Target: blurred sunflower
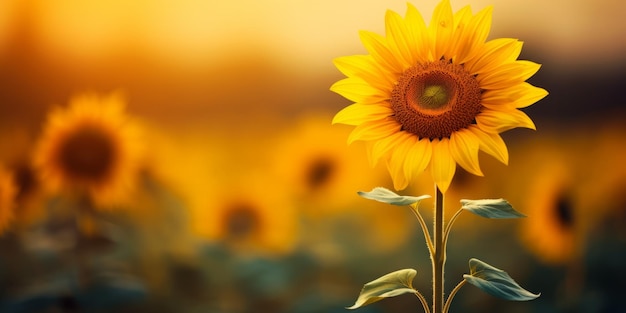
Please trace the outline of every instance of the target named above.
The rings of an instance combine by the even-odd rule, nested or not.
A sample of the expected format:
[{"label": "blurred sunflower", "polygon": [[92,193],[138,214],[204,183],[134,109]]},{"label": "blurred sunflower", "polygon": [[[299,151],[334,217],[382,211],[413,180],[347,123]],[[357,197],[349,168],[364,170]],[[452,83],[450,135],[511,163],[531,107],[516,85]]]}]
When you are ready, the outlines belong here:
[{"label": "blurred sunflower", "polygon": [[283,254],[292,251],[298,242],[299,234],[299,220],[293,203],[283,191],[267,187],[277,185],[267,181],[266,177],[256,179],[249,176],[236,184],[220,184],[217,189],[205,191],[205,196],[211,200],[209,206],[204,208],[192,208],[191,215],[192,227],[197,234],[205,238],[222,242],[240,252],[255,253]]},{"label": "blurred sunflower", "polygon": [[124,102],[117,93],[102,97],[92,94],[85,94],[72,98],[67,109],[56,108],[49,116],[34,155],[34,163],[46,188],[52,192],[70,191],[88,195],[97,206],[106,206],[115,205],[129,196],[129,192],[133,190],[142,156],[142,145],[139,126],[124,112]]},{"label": "blurred sunflower", "polygon": [[487,8],[473,15],[468,5],[453,15],[449,1],[445,0],[437,6],[428,27],[415,7],[409,4],[405,18],[389,10],[385,17],[386,37],[364,30],[359,35],[369,54],[341,57],[334,60],[335,66],[348,77],[333,84],[331,90],[355,102],[335,115],[333,122],[356,126],[348,138],[349,143],[359,140],[367,142],[368,154],[374,163],[383,157],[386,161],[395,189],[404,189],[415,175],[429,168],[433,179],[443,193],[447,190],[454,175],[457,163],[470,173],[483,176],[478,161],[478,151],[482,150],[504,163],[508,162],[507,148],[499,133],[517,127],[536,128],[530,118],[518,109],[529,106],[547,95],[546,90],[533,86],[525,81],[537,72],[540,65],[529,61],[517,60],[523,43],[515,39],[505,38],[486,41],[490,29],[492,8]]},{"label": "blurred sunflower", "polygon": [[281,181],[296,198],[298,204],[309,217],[321,217],[338,213],[359,198],[354,191],[371,189],[372,184],[379,183],[383,173],[374,172],[363,175],[363,169],[368,167],[367,160],[360,155],[353,147],[346,147],[345,142],[340,135],[347,135],[347,130],[328,127],[328,116],[318,115],[300,119],[294,127],[284,136],[277,140],[273,170]]},{"label": "blurred sunflower", "polygon": [[42,198],[41,185],[39,181],[32,165],[31,159],[33,144],[33,137],[24,125],[0,130],[0,159],[4,161],[6,170],[11,173],[16,188],[15,203],[15,217],[12,229],[19,229],[40,221],[45,217],[45,205],[42,205]]},{"label": "blurred sunflower", "polygon": [[12,222],[14,218],[15,202],[18,190],[13,179],[13,176],[3,168],[0,167],[0,234],[4,233],[8,229]]},{"label": "blurred sunflower", "polygon": [[[525,220],[520,223],[520,232],[521,240],[528,250],[537,256],[539,260],[549,264],[562,264],[574,258],[581,243],[583,232],[581,228],[580,203],[581,194],[573,168],[575,159],[570,157],[571,153],[562,152],[577,147],[560,144],[553,140],[545,140],[541,142],[534,141],[528,145],[521,145],[515,148],[527,152],[525,157],[526,165],[514,168],[519,179],[510,185],[513,203],[519,203],[531,220]],[[527,190],[520,192],[519,186],[521,180],[524,186],[528,186]]]}]

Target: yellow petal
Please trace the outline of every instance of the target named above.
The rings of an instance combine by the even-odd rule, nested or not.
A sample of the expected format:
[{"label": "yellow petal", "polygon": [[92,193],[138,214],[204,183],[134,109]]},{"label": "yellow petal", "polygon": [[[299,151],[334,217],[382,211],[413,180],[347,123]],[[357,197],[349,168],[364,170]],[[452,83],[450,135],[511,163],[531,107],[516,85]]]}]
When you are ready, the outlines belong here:
[{"label": "yellow petal", "polygon": [[507,106],[517,108],[523,108],[529,106],[545,97],[549,94],[545,89],[534,86],[526,82],[521,83],[508,88],[497,90],[488,90],[483,92],[481,102],[484,106],[497,110],[503,106]]},{"label": "yellow petal", "polygon": [[398,58],[404,69],[414,65],[415,61],[411,53],[410,49],[407,26],[401,16],[391,10],[387,10],[385,18],[386,31],[388,46]]},{"label": "yellow petal", "polygon": [[476,116],[476,120],[478,127],[488,132],[493,132],[500,133],[518,127],[522,127],[537,130],[532,120],[523,112],[516,109],[504,110],[493,110],[486,108],[480,114]]},{"label": "yellow petal", "polygon": [[[455,32],[462,33],[458,31],[464,29],[470,20],[472,16],[472,13],[471,8],[468,4],[458,11],[457,12],[453,14],[454,26]],[[458,34],[455,33],[455,38]]]},{"label": "yellow petal", "polygon": [[383,119],[393,114],[393,111],[390,107],[382,105],[367,105],[355,103],[346,107],[337,113],[332,120],[332,124],[341,123],[339,124],[354,125],[358,125],[367,122]]},{"label": "yellow petal", "polygon": [[483,176],[483,174],[480,168],[478,159],[479,141],[469,130],[461,130],[451,134],[450,140],[450,152],[458,164],[466,170],[474,175]]},{"label": "yellow petal", "polygon": [[488,73],[495,66],[505,63],[513,62],[517,57],[521,48],[522,43],[515,39],[509,38],[499,38],[486,42],[483,46],[479,48],[473,59],[467,60],[465,67],[470,74],[474,75]]},{"label": "yellow petal", "polygon": [[385,155],[391,150],[400,145],[404,141],[408,139],[409,135],[405,132],[401,131],[393,134],[387,137],[377,141],[371,145],[370,156],[370,166],[375,167],[380,158]]},{"label": "yellow petal", "polygon": [[517,93],[515,94],[519,97],[515,100],[514,105],[517,108],[522,108],[527,107],[542,99],[548,95],[547,90],[539,87],[534,86],[526,82],[525,82],[517,86]]},{"label": "yellow petal", "polygon": [[415,141],[415,136],[407,136],[407,138],[400,143],[401,144],[396,145],[392,151],[391,157],[389,158],[387,163],[388,169],[391,175],[394,185],[394,189],[399,190],[405,189],[408,185],[409,181],[409,177],[404,170],[407,159],[408,154],[413,146],[413,144]]},{"label": "yellow petal", "polygon": [[484,131],[479,128],[474,126],[467,129],[472,132],[476,137],[479,141],[479,149],[491,155],[504,164],[508,164],[508,157],[509,159],[508,151],[506,145],[500,136],[496,133],[488,133]]},{"label": "yellow petal", "polygon": [[375,104],[389,99],[389,95],[390,94],[375,88],[360,78],[350,77],[338,81],[331,86],[330,90],[354,102],[365,104]]},{"label": "yellow petal", "polygon": [[402,72],[403,70],[401,63],[389,48],[387,45],[387,42],[385,38],[375,33],[368,31],[360,31],[359,34],[362,42],[364,46],[374,59],[385,69],[389,72],[397,74]]},{"label": "yellow petal", "polygon": [[471,7],[467,5],[455,13],[453,17],[454,23],[453,27],[454,31],[453,38],[451,42],[450,55],[455,61],[457,60],[456,56],[458,51],[460,47],[464,45],[465,41],[468,39],[466,35],[464,38],[464,30],[466,27],[472,16]]},{"label": "yellow petal", "polygon": [[443,193],[445,193],[449,186],[455,173],[456,163],[450,152],[450,144],[448,138],[444,138],[440,140],[434,140],[432,143],[433,153],[431,161],[431,174],[435,183],[441,191]]},{"label": "yellow petal", "polygon": [[476,78],[479,83],[481,88],[486,90],[493,89],[499,89],[509,87],[520,83],[526,80],[535,74],[542,65],[529,61],[523,60],[519,60],[514,62],[503,64],[494,69],[494,70],[484,74],[479,74]]},{"label": "yellow petal", "polygon": [[401,126],[398,122],[393,119],[384,119],[386,120],[381,120],[369,122],[364,123],[357,126],[355,128],[350,134],[348,138],[348,145],[355,141],[358,140],[368,141],[373,140],[378,140],[388,136],[399,131]]},{"label": "yellow petal", "polygon": [[428,30],[422,17],[418,10],[414,6],[407,2],[407,10],[405,18],[408,30],[410,34],[409,47],[415,61],[418,62],[422,62],[433,61],[433,59],[430,55]]},{"label": "yellow petal", "polygon": [[429,27],[429,31],[432,44],[434,48],[433,55],[436,60],[440,59],[442,57],[448,59],[453,57],[449,55],[446,55],[451,47],[454,29],[453,12],[449,0],[443,0],[436,7]]},{"label": "yellow petal", "polygon": [[374,87],[384,92],[389,93],[391,92],[395,79],[391,74],[384,71],[371,55],[355,55],[351,56],[340,57],[333,60],[333,62],[338,69],[344,74],[349,77],[359,77]]},{"label": "yellow petal", "polygon": [[412,146],[407,154],[405,163],[404,168],[405,176],[411,181],[414,174],[419,174],[424,171],[430,162],[432,154],[432,148],[431,143],[429,139],[423,139],[419,140],[415,139],[411,144]]},{"label": "yellow petal", "polygon": [[462,29],[459,39],[457,41],[458,46],[456,50],[456,62],[462,64],[476,55],[479,51],[478,47],[484,44],[490,31],[492,19],[492,14],[493,8],[490,5],[472,17],[466,25],[460,25]]}]

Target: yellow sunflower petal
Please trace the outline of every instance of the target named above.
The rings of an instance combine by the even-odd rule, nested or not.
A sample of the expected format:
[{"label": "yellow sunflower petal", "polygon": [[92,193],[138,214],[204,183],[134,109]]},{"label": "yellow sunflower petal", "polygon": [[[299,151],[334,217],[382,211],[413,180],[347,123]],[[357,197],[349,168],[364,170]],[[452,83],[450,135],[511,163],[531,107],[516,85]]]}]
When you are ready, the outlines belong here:
[{"label": "yellow sunflower petal", "polygon": [[492,16],[493,7],[489,6],[477,13],[475,16],[471,17],[466,25],[462,25],[462,30],[460,35],[457,40],[456,62],[462,64],[474,56],[480,50],[476,48],[485,43],[491,28]]},{"label": "yellow sunflower petal", "polygon": [[385,17],[386,33],[389,48],[393,51],[394,54],[398,56],[398,61],[400,61],[403,68],[407,68],[415,64],[415,60],[411,53],[408,35],[408,31],[403,18],[395,12],[388,10]]},{"label": "yellow sunflower petal", "polygon": [[542,65],[529,61],[523,60],[519,60],[514,62],[502,65],[490,72],[483,74],[485,75],[479,74],[476,78],[482,89],[488,90],[491,89],[502,89],[523,82],[535,74]]},{"label": "yellow sunflower petal", "polygon": [[465,129],[453,133],[450,139],[450,152],[458,164],[466,170],[471,173],[478,176],[484,176],[480,168],[478,158],[478,153],[480,142],[472,133]]},{"label": "yellow sunflower petal", "polygon": [[380,158],[385,155],[393,148],[398,145],[405,140],[406,140],[411,136],[403,132],[398,132],[380,140],[371,145],[370,154],[369,152],[371,165],[373,168],[377,163]]},{"label": "yellow sunflower petal", "polygon": [[517,91],[516,95],[520,96],[515,100],[514,105],[517,108],[522,108],[527,107],[542,99],[548,95],[548,91],[542,88],[534,86],[526,82],[516,86]]},{"label": "yellow sunflower petal", "polygon": [[409,47],[415,61],[418,62],[422,62],[433,61],[432,56],[429,56],[429,46],[428,31],[423,18],[417,9],[409,3],[407,3],[407,10],[405,18],[409,35],[410,39],[409,42]]},{"label": "yellow sunflower petal", "polygon": [[348,138],[348,145],[357,140],[362,140],[366,141],[373,140],[378,140],[393,134],[400,130],[401,125],[392,119],[388,119],[377,121],[364,123],[357,126],[355,128],[350,134]]},{"label": "yellow sunflower petal", "polygon": [[455,31],[459,33],[455,33],[455,40],[461,32],[459,30],[463,29],[468,23],[472,17],[472,13],[471,8],[468,4],[466,6],[460,9],[460,10],[453,14],[454,26]]},{"label": "yellow sunflower petal", "polygon": [[451,44],[454,31],[454,22],[452,9],[449,0],[444,0],[437,5],[433,14],[429,28],[431,41],[433,44],[433,53],[435,60],[437,60],[443,57],[448,58],[453,57],[445,54],[450,52],[450,42]]},{"label": "yellow sunflower petal", "polygon": [[409,176],[406,175],[405,169],[405,164],[409,161],[407,157],[412,148],[415,141],[415,136],[407,136],[406,139],[399,144],[395,146],[392,152],[391,156],[388,160],[387,165],[393,181],[394,189],[399,190],[405,189],[408,185],[409,181]]},{"label": "yellow sunflower petal", "polygon": [[440,140],[433,140],[432,145],[433,153],[431,161],[431,174],[435,183],[441,191],[443,193],[445,193],[449,186],[455,173],[456,163],[450,152],[450,143],[447,137]]},{"label": "yellow sunflower petal", "polygon": [[499,38],[497,39],[491,40],[485,43],[483,47],[479,49],[473,59],[468,60],[465,64],[465,67],[470,74],[474,75],[487,73],[491,71],[493,67],[505,63],[513,62],[518,56],[521,49],[522,43],[516,39],[508,38]]},{"label": "yellow sunflower petal", "polygon": [[404,169],[405,175],[407,179],[411,180],[414,174],[419,174],[424,171],[430,162],[432,154],[432,147],[429,139],[423,139],[419,140],[415,139],[410,150],[406,156],[406,160],[404,163]]},{"label": "yellow sunflower petal", "polygon": [[508,164],[508,157],[509,159],[508,151],[506,145],[498,133],[488,133],[484,131],[477,127],[469,127],[468,130],[474,134],[479,141],[479,149],[491,155],[504,164]]},{"label": "yellow sunflower petal", "polygon": [[362,42],[366,49],[378,63],[384,66],[386,70],[392,73],[401,73],[403,70],[402,64],[388,47],[387,42],[385,38],[375,33],[368,31],[360,31],[359,34]]},{"label": "yellow sunflower petal", "polygon": [[337,93],[354,102],[365,104],[374,104],[388,99],[390,94],[375,88],[362,79],[354,77],[349,77],[336,82],[330,88],[330,90]]},{"label": "yellow sunflower petal", "polygon": [[453,38],[451,42],[452,47],[450,54],[456,63],[457,58],[457,54],[459,49],[464,43],[468,38],[463,36],[466,26],[469,22],[472,16],[471,7],[468,5],[458,11],[453,15],[454,25],[453,27],[454,31]]},{"label": "yellow sunflower petal", "polygon": [[369,55],[356,55],[352,56],[340,57],[333,60],[334,65],[344,74],[348,77],[359,77],[377,89],[378,89],[387,93],[391,92],[393,85],[393,80],[390,80],[389,74],[382,70],[376,61]]},{"label": "yellow sunflower petal", "polygon": [[488,90],[483,92],[481,102],[484,106],[494,109],[498,109],[503,106],[511,106],[515,108],[522,108],[527,107],[547,96],[549,94],[545,89],[534,86],[526,82],[523,82],[512,87],[500,90]]},{"label": "yellow sunflower petal", "polygon": [[382,119],[391,115],[393,111],[390,107],[381,105],[367,105],[355,103],[346,107],[337,113],[332,120],[332,124],[341,123],[339,124],[354,125],[358,125],[363,123]]},{"label": "yellow sunflower petal", "polygon": [[495,132],[499,133],[518,127],[522,127],[537,130],[532,120],[523,112],[516,109],[504,110],[494,110],[486,109],[476,117],[476,121],[479,127],[480,128],[488,132]]}]

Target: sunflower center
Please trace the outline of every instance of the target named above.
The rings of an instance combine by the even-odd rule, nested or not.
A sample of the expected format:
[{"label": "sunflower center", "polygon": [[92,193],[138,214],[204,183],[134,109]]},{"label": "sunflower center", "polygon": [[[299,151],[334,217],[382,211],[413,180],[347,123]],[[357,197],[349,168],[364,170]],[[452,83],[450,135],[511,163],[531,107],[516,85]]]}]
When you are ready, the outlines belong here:
[{"label": "sunflower center", "polygon": [[437,85],[426,85],[423,92],[418,102],[425,108],[432,109],[436,109],[440,108],[446,104],[447,104],[449,99],[448,95],[448,91],[445,86]]},{"label": "sunflower center", "polygon": [[560,225],[564,228],[571,228],[574,222],[574,216],[573,207],[571,202],[566,196],[561,196],[557,201],[554,214],[555,214],[558,221]]},{"label": "sunflower center", "polygon": [[256,209],[249,204],[241,203],[232,206],[227,212],[224,218],[227,235],[232,238],[243,238],[254,233],[259,226],[259,217]]},{"label": "sunflower center", "polygon": [[400,77],[391,94],[391,104],[396,119],[402,126],[402,130],[412,133],[421,138],[438,139],[449,137],[455,132],[475,123],[475,117],[482,111],[481,97],[482,91],[475,77],[467,72],[462,65],[451,63],[445,60],[416,65],[406,70]]},{"label": "sunflower center", "polygon": [[110,137],[101,130],[94,128],[83,128],[80,131],[70,135],[60,148],[59,160],[62,167],[70,176],[81,179],[96,180],[104,178],[110,171],[114,163],[115,153],[114,145]]},{"label": "sunflower center", "polygon": [[326,157],[321,157],[314,160],[310,165],[307,171],[306,175],[306,179],[307,187],[312,190],[316,190],[325,185],[332,177],[335,170],[335,165],[332,160]]}]

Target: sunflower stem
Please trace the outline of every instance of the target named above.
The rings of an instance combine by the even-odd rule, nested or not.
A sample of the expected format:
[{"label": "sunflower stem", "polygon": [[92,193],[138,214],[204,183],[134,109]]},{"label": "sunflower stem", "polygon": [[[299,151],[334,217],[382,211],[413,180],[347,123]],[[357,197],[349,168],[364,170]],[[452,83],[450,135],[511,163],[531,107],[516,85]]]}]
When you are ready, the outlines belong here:
[{"label": "sunflower stem", "polygon": [[454,214],[448,222],[445,228],[443,238],[443,246],[444,252],[446,249],[449,235],[451,231],[452,226],[456,220],[459,216],[464,210],[461,208]]},{"label": "sunflower stem", "polygon": [[425,237],[426,243],[429,250],[429,254],[432,256],[434,253],[434,248],[432,240],[430,235],[429,230],[424,219],[421,214],[420,214],[416,203],[412,205],[410,205],[411,210],[414,214],[418,220],[422,229],[424,237]]},{"label": "sunflower stem", "polygon": [[464,278],[451,292],[446,301],[443,311],[443,313],[448,313],[449,311],[450,306],[453,299],[456,294],[460,289],[466,282],[466,281]]},{"label": "sunflower stem", "polygon": [[425,298],[420,292],[416,290],[415,293],[416,296],[420,301],[423,307],[425,313],[430,313],[430,308],[429,310],[428,304]]},{"label": "sunflower stem", "polygon": [[443,313],[444,297],[444,267],[446,255],[445,253],[444,236],[444,219],[443,194],[439,188],[435,185],[436,193],[434,223],[434,252],[431,257],[433,272],[433,313]]}]

